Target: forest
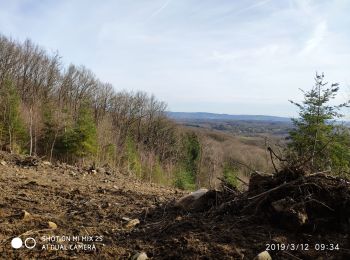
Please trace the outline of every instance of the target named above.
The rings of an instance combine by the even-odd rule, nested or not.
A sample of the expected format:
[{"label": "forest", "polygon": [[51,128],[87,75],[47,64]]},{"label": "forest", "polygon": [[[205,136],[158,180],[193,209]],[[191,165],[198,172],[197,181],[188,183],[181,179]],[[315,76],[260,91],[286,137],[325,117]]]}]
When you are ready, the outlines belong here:
[{"label": "forest", "polygon": [[[273,146],[291,159],[304,157],[312,150],[311,160],[325,152],[324,145],[334,144],[331,152],[327,151],[333,165],[341,172],[348,172],[349,144],[346,127],[341,128],[325,123],[339,116],[336,109],[349,104],[343,104],[339,107],[324,106],[338,91],[336,84],[321,95],[321,89],[304,97],[313,99],[304,101],[305,106],[295,103],[301,110],[301,121],[292,121],[298,131],[291,132],[294,149],[286,149],[286,141],[281,146],[276,138],[266,137],[232,136],[226,128],[222,129],[216,125],[202,129],[190,125],[184,126],[169,119],[167,115],[167,104],[144,92],[115,91],[115,87],[98,79],[88,68],[71,64],[67,67],[62,64],[60,55],[56,52],[50,53],[30,40],[18,42],[1,35],[0,40],[0,137],[1,150],[44,158],[49,161],[56,161],[79,165],[108,166],[144,180],[185,189],[194,189],[202,186],[215,187],[218,183],[218,178],[223,177],[233,185],[238,186],[237,175],[244,179],[253,168],[268,172],[274,169],[267,151],[268,146]],[[323,87],[322,76],[316,76],[316,87]],[[285,140],[287,130],[281,135],[279,126],[272,125]],[[235,122],[227,122],[228,129],[236,129]],[[252,129],[248,122],[243,122],[241,129]],[[315,112],[315,107],[323,109]],[[329,163],[320,168],[329,167]]]},{"label": "forest", "polygon": [[[211,138],[206,134],[178,125],[166,116],[167,105],[152,95],[142,92],[116,91],[113,86],[98,79],[93,72],[83,66],[70,65],[64,66],[58,53],[50,53],[28,39],[22,43],[0,36],[0,141],[1,149],[9,152],[41,157],[49,161],[56,161],[79,165],[106,165],[148,181],[190,189],[201,186],[212,186],[217,181],[216,177],[221,176],[224,169],[228,169],[229,158],[221,158],[220,152],[228,145],[222,141],[228,139],[231,145],[230,137]],[[262,155],[264,149],[256,148]]]}]

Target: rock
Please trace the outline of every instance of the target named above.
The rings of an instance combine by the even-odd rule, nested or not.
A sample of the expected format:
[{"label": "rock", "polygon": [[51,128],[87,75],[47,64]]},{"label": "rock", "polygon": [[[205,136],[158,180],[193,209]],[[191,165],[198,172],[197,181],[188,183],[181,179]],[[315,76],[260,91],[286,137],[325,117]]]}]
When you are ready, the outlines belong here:
[{"label": "rock", "polygon": [[100,167],[96,169],[97,172],[101,174],[104,174],[106,172],[104,168]]},{"label": "rock", "polygon": [[51,229],[57,229],[57,224],[53,222],[49,221],[48,223],[48,227]]},{"label": "rock", "polygon": [[111,206],[111,203],[107,202],[103,202],[105,203],[102,203],[101,208],[104,209],[105,209]]},{"label": "rock", "polygon": [[47,161],[43,161],[42,164],[42,165],[47,166],[51,166],[52,165],[51,162]]},{"label": "rock", "polygon": [[129,221],[125,226],[126,228],[130,229],[134,227],[139,224],[140,224],[140,223],[139,219],[133,219]]},{"label": "rock", "polygon": [[218,191],[212,190],[208,191],[207,189],[202,188],[185,196],[181,198],[177,201],[175,202],[175,206],[183,209],[189,211],[202,211],[207,210],[216,204],[217,194],[218,196]]},{"label": "rock", "polygon": [[94,168],[92,171],[91,169],[91,174],[97,174],[97,172]]},{"label": "rock", "polygon": [[28,220],[32,218],[32,215],[28,212],[25,210],[23,210],[22,213],[23,214],[22,219],[24,220]]},{"label": "rock", "polygon": [[206,193],[208,192],[208,189],[204,188],[202,188],[194,192],[190,192],[192,193],[190,194],[194,199],[195,200],[199,199],[201,197]]},{"label": "rock", "polygon": [[269,253],[268,251],[264,251],[260,253],[253,259],[256,260],[272,260],[272,258]]},{"label": "rock", "polygon": [[178,216],[174,219],[177,221],[182,221],[183,218],[180,216]]},{"label": "rock", "polygon": [[137,253],[130,259],[133,260],[144,260],[148,259],[148,257],[146,253],[144,252],[139,252],[141,253]]},{"label": "rock", "polygon": [[307,223],[308,221],[308,216],[306,212],[304,210],[303,212],[299,211],[297,213],[297,220],[300,225],[303,225]]},{"label": "rock", "polygon": [[6,162],[2,160],[0,163],[0,164],[4,166],[8,164]]},{"label": "rock", "polygon": [[131,219],[127,217],[122,217],[122,220],[125,221],[130,221]]}]

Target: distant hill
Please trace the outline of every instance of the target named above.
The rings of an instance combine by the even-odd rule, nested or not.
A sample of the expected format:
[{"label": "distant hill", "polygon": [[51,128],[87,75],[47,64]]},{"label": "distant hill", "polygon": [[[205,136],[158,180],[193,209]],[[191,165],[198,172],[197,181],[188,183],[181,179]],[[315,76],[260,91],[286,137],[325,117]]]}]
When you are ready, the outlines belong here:
[{"label": "distant hill", "polygon": [[282,117],[265,115],[239,115],[219,114],[203,112],[174,112],[168,111],[167,114],[169,117],[177,121],[190,120],[228,120],[251,121],[257,121],[280,122],[291,122],[291,119],[286,117]]}]

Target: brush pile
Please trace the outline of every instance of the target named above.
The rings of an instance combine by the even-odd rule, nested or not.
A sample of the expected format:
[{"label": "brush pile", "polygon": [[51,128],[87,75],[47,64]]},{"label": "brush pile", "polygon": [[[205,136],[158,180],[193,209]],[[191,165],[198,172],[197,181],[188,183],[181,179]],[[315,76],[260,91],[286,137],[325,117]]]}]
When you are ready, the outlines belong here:
[{"label": "brush pile", "polygon": [[[284,170],[272,175],[256,173],[252,174],[247,191],[240,192],[232,187],[226,187],[220,190],[200,190],[175,201],[163,205],[143,213],[142,219],[139,229],[135,230],[124,237],[119,237],[119,243],[129,243],[133,241],[138,241],[137,247],[160,259],[171,257],[186,259],[251,259],[267,249],[267,244],[275,243],[280,244],[295,244],[304,243],[310,246],[309,250],[282,250],[268,251],[273,259],[350,259],[350,184],[348,180],[323,173],[306,174],[302,171]],[[327,244],[334,243],[340,246],[338,251],[317,250],[317,246],[321,243]],[[170,248],[180,248],[181,250],[174,250]]]},{"label": "brush pile", "polygon": [[227,213],[241,215],[252,216],[263,221],[268,221],[273,225],[290,230],[297,230],[305,232],[313,232],[331,230],[331,231],[350,232],[350,183],[348,180],[328,175],[324,173],[305,174],[301,172],[291,172],[286,170],[273,175],[262,175],[257,173],[253,174],[250,180],[248,191],[232,198],[225,202],[217,209],[213,209],[214,212]]}]

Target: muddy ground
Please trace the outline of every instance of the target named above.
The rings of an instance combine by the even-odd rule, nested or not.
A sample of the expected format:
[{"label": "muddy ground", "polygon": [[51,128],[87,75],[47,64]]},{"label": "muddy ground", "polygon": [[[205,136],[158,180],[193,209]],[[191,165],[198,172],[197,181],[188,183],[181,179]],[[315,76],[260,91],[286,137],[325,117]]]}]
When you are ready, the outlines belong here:
[{"label": "muddy ground", "polygon": [[[0,259],[130,259],[138,252],[145,252],[150,259],[252,259],[259,253],[269,248],[272,259],[350,259],[350,240],[347,219],[347,199],[350,195],[346,181],[343,186],[333,180],[327,180],[327,185],[336,191],[344,188],[337,195],[345,193],[345,199],[335,208],[313,198],[322,204],[318,210],[311,207],[302,208],[310,217],[309,225],[294,224],[294,215],[277,214],[271,213],[270,199],[281,200],[282,192],[272,192],[263,196],[264,188],[243,196],[230,192],[211,192],[206,199],[205,203],[194,209],[186,209],[175,207],[173,202],[186,194],[182,191],[147,183],[143,183],[128,175],[111,171],[94,172],[65,165],[51,165],[40,162],[26,161],[22,158],[0,153]],[[319,195],[324,193],[322,183],[316,181],[313,186],[299,188],[302,195],[308,197],[304,193],[316,194],[317,186],[322,186]],[[30,248],[36,242],[34,248],[28,249],[24,245],[18,249],[12,249],[11,242],[14,237],[20,237]],[[310,210],[322,215],[319,219],[311,214]],[[141,222],[133,227],[132,219],[137,219]],[[47,241],[48,237],[58,239],[58,241]],[[323,225],[315,220],[328,222]],[[339,215],[338,208],[345,214]],[[265,191],[272,188],[265,186]],[[297,200],[295,204],[301,205]],[[251,198],[258,195],[256,199]]]}]

